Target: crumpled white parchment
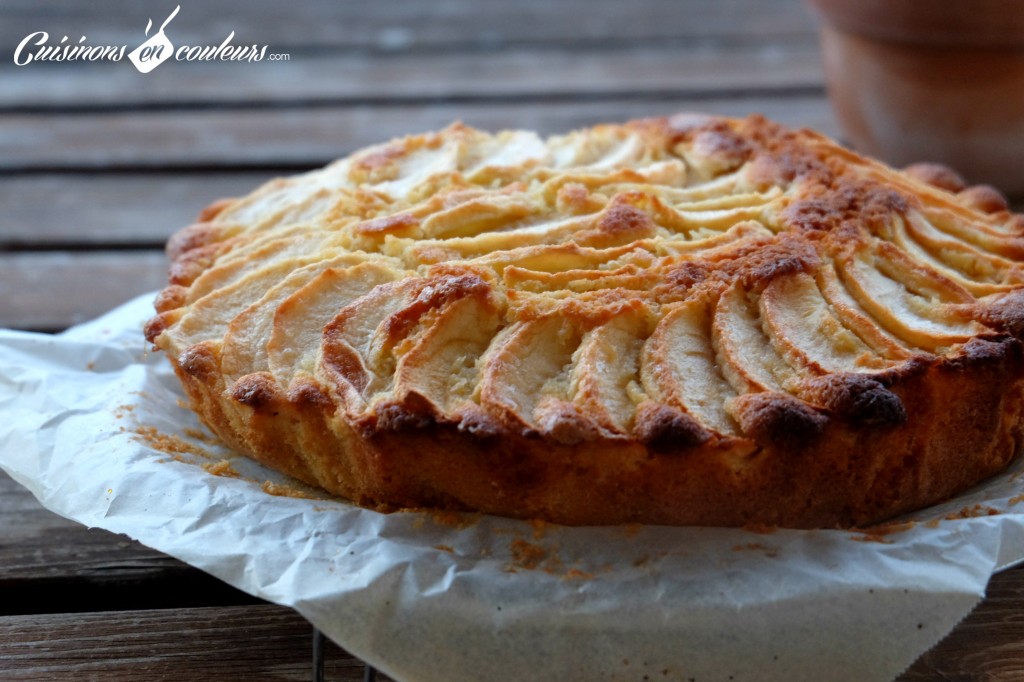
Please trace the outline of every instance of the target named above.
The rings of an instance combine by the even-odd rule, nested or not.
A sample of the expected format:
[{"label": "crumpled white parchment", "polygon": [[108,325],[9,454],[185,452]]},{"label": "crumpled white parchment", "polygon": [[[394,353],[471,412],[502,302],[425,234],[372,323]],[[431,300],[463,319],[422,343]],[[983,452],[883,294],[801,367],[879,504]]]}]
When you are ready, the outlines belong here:
[{"label": "crumpled white parchment", "polygon": [[[1024,559],[1021,465],[948,503],[914,514],[917,524],[879,538],[846,531],[778,531],[763,534],[737,529],[645,527],[571,528],[483,516],[411,512],[383,515],[336,500],[273,496],[260,489],[262,481],[287,482],[281,475],[196,438],[201,425],[181,403],[182,393],[164,357],[147,351],[140,324],[150,316],[152,296],[142,296],[94,321],[55,336],[0,330],[0,467],[32,491],[46,508],[87,525],[122,533],[206,571],[247,592],[296,609],[341,646],[399,680],[837,680],[890,680],[950,631],[978,602],[992,573]],[[199,453],[171,456],[140,435],[148,427],[193,444]],[[227,456],[240,478],[213,475],[202,467]],[[976,504],[1004,513],[944,519]]]}]

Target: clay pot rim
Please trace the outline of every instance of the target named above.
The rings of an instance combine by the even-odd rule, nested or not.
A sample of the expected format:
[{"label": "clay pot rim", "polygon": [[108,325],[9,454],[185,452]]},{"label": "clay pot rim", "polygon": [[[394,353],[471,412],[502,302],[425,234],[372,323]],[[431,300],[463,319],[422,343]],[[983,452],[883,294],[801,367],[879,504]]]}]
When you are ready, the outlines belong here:
[{"label": "clay pot rim", "polygon": [[837,30],[877,41],[916,45],[1005,49],[1024,49],[1024,0],[807,0],[822,20]]}]

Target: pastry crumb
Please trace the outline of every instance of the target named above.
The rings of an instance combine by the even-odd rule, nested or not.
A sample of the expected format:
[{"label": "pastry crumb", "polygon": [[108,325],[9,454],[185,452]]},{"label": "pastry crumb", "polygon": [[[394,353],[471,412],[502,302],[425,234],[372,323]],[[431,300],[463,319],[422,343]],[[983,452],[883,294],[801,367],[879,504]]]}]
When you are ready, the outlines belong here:
[{"label": "pastry crumb", "polygon": [[733,546],[732,550],[736,552],[747,551],[754,551],[763,552],[766,557],[773,558],[777,557],[779,553],[778,549],[759,543],[747,543]]},{"label": "pastry crumb", "polygon": [[476,523],[479,515],[448,510],[432,509],[427,510],[431,519],[437,524],[454,528],[461,529],[467,528]]},{"label": "pastry crumb", "polygon": [[540,540],[544,538],[548,527],[548,523],[540,519],[531,519],[529,522],[532,528],[532,536],[534,540]]},{"label": "pastry crumb", "polygon": [[855,532],[860,531],[867,535],[880,536],[884,536],[912,529],[919,524],[915,521],[907,521],[903,522],[887,522],[865,528],[851,530]]},{"label": "pastry crumb", "polygon": [[122,419],[128,414],[134,411],[135,406],[130,404],[124,404],[118,406],[114,408],[114,417],[117,419]]},{"label": "pastry crumb", "polygon": [[947,520],[954,520],[998,515],[1003,512],[990,506],[980,504],[976,504],[971,506],[965,507],[958,511],[948,514],[943,518]]},{"label": "pastry crumb", "polygon": [[238,478],[240,475],[233,467],[229,460],[225,459],[216,462],[202,463],[202,468],[209,473],[213,475],[235,478]]},{"label": "pastry crumb", "polygon": [[562,576],[564,580],[588,580],[594,578],[593,574],[576,568],[571,568]]},{"label": "pastry crumb", "polygon": [[151,426],[140,426],[133,430],[136,435],[136,440],[163,453],[171,455],[191,454],[208,459],[213,458],[209,452],[174,435],[165,434]]},{"label": "pastry crumb", "polygon": [[212,435],[198,429],[190,428],[185,428],[183,432],[186,436],[209,445],[223,445],[223,442],[215,436]]},{"label": "pastry crumb", "polygon": [[521,539],[516,539],[511,542],[510,547],[512,558],[511,567],[529,570],[537,569],[544,560],[548,558],[548,551],[543,547],[537,544],[531,543]]},{"label": "pastry crumb", "polygon": [[261,489],[266,493],[275,496],[288,497],[302,499],[318,499],[309,493],[286,484],[279,484],[266,480],[261,485]]}]

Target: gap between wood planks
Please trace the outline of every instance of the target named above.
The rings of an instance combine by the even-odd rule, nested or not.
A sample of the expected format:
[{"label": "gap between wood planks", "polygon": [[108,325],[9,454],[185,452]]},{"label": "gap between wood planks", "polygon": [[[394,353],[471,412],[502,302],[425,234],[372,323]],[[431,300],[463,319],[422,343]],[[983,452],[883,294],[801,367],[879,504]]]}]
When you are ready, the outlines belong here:
[{"label": "gap between wood planks", "polygon": [[147,101],[130,104],[106,103],[35,104],[0,106],[0,114],[70,115],[88,113],[207,111],[311,110],[350,107],[380,107],[409,108],[429,105],[448,106],[548,104],[584,104],[621,101],[680,102],[709,99],[752,100],[825,97],[825,87],[821,84],[748,87],[735,89],[713,88],[672,88],[633,90],[619,90],[611,92],[577,92],[571,91],[525,94],[454,94],[427,95],[310,97],[284,100],[237,100],[215,101],[179,99],[172,101]]},{"label": "gap between wood planks", "polygon": [[122,536],[67,520],[43,508],[27,490],[0,471],[0,616],[140,609],[176,608],[190,606],[261,604],[266,602],[245,594],[201,571]]},{"label": "gap between wood planks", "polygon": [[561,53],[549,54],[526,51],[509,51],[472,57],[459,53],[429,57],[402,55],[338,57],[297,57],[291,61],[249,65],[221,62],[174,64],[144,78],[128,69],[105,63],[43,64],[37,68],[0,65],[0,109],[10,112],[83,111],[234,106],[294,106],[298,103],[412,103],[454,101],[469,102],[511,98],[533,100],[548,97],[610,97],[641,93],[676,93],[686,95],[771,92],[820,91],[824,82],[817,45],[802,43],[768,44],[726,51],[689,46],[660,51],[644,45],[623,52]]},{"label": "gap between wood planks", "polygon": [[[69,615],[27,615],[0,618],[0,679],[102,679],[107,682],[159,679],[219,681],[250,680],[310,680],[311,669],[312,626],[291,609],[274,605],[252,605],[241,607],[187,607],[171,610],[140,610]],[[363,680],[363,663],[330,642],[324,647],[325,679],[354,682]],[[376,678],[381,682],[391,680],[382,674]]]},{"label": "gap between wood planks", "polygon": [[[510,3],[499,0],[450,0],[443,3],[409,2],[322,2],[282,3],[271,0],[251,0],[242,7],[235,0],[206,0],[185,5],[167,31],[175,45],[219,44],[230,31],[236,31],[236,44],[266,44],[275,52],[307,48],[372,48],[396,50],[490,48],[517,44],[570,43],[582,41],[640,42],[662,39],[754,39],[768,36],[781,40],[813,31],[813,17],[801,0],[686,0],[637,0],[627,3],[616,0],[567,1],[531,0]],[[138,45],[143,39],[147,18],[160,23],[152,8],[132,2],[103,3],[105,11],[87,10],[72,0],[6,0],[0,30],[0,44],[15,45],[31,31],[45,30],[59,35],[87,35],[97,43]]]},{"label": "gap between wood planks", "polygon": [[166,284],[167,263],[164,254],[158,251],[100,252],[76,253],[0,253],[0,327],[39,331],[58,330],[93,318],[139,294],[160,289]]},{"label": "gap between wood planks", "polygon": [[813,128],[833,136],[839,131],[825,96],[681,99],[657,96],[649,98],[619,98],[603,101],[516,102],[467,105],[443,104],[403,107],[378,106],[226,111],[200,111],[58,115],[0,115],[0,169],[10,175],[59,169],[82,171],[109,168],[167,170],[194,168],[236,170],[273,167],[318,166],[363,147],[409,134],[440,129],[457,120],[485,130],[530,129],[543,135],[564,133],[594,124],[673,114],[682,110],[743,117],[756,111],[787,125]]}]

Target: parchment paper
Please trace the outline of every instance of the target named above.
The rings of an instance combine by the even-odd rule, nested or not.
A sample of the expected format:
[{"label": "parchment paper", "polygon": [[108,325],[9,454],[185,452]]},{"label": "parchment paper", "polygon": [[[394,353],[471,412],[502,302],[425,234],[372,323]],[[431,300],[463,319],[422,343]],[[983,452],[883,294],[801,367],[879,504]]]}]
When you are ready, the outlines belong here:
[{"label": "parchment paper", "polygon": [[[1024,491],[1020,466],[946,504],[916,514],[917,525],[879,537],[853,532],[644,527],[569,528],[474,515],[411,512],[383,515],[333,499],[305,499],[267,494],[262,482],[287,483],[283,477],[204,441],[196,418],[181,405],[182,394],[164,357],[147,352],[140,325],[150,314],[152,296],[142,296],[99,319],[54,336],[0,330],[0,465],[49,509],[87,525],[122,533],[204,570],[249,593],[296,609],[341,646],[399,680],[853,680],[890,680],[945,635],[979,602],[991,573],[1024,559],[1024,507],[1014,499]],[[217,476],[205,470],[226,456],[240,477]],[[175,452],[153,434],[163,434],[192,452]],[[967,508],[967,518],[944,519]]]}]

